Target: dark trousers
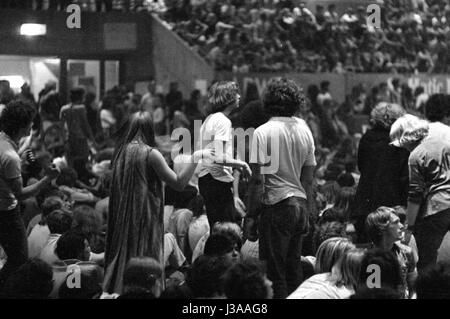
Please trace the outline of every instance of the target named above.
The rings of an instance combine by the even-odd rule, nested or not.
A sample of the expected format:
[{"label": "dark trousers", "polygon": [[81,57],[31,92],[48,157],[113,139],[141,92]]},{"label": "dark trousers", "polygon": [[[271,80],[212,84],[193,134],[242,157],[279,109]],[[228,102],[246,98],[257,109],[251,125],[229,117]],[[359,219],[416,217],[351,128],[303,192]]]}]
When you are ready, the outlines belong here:
[{"label": "dark trousers", "polygon": [[0,243],[7,256],[7,261],[6,263],[0,272],[0,283],[27,261],[28,257],[28,251],[26,231],[23,221],[18,208],[10,211],[0,211]]},{"label": "dark trousers", "polygon": [[417,243],[419,258],[417,266],[419,271],[423,270],[428,267],[436,264],[438,254],[438,250],[447,232],[450,231],[450,208],[432,215],[424,218],[417,222],[415,237]]},{"label": "dark trousers", "polygon": [[209,174],[199,178],[199,190],[204,200],[206,210],[208,219],[211,229],[216,222],[235,222],[235,212],[234,201],[232,191],[232,182],[222,182],[215,179]]},{"label": "dark trousers", "polygon": [[308,216],[306,200],[298,197],[291,197],[271,206],[263,206],[259,221],[259,247],[260,259],[266,261],[268,278],[273,282],[274,298],[284,299],[298,287],[302,281],[301,253],[302,247],[302,237],[306,234],[308,227]]}]

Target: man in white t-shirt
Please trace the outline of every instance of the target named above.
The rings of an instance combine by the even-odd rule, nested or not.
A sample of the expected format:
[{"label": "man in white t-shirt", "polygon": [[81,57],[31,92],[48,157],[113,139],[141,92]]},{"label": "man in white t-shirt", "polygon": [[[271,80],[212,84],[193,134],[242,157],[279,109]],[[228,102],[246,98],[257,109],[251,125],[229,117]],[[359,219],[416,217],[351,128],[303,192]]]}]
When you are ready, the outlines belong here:
[{"label": "man in white t-shirt", "polygon": [[[313,199],[312,192],[313,173],[316,163],[314,153],[315,149],[314,142],[310,129],[304,121],[293,116],[299,111],[301,105],[306,100],[302,91],[292,80],[283,78],[270,80],[263,95],[263,103],[265,112],[271,116],[270,120],[255,130],[252,145],[250,162],[252,166],[253,175],[250,182],[249,191],[249,204],[245,227],[245,237],[253,241],[259,236],[259,259],[266,261],[268,278],[273,282],[274,298],[284,299],[299,286],[302,280],[301,259],[302,238],[308,230],[308,216]],[[258,236],[256,236],[256,221],[258,217]],[[259,201],[260,205],[251,205]]]},{"label": "man in white t-shirt", "polygon": [[210,87],[209,94],[209,98],[210,112],[200,129],[200,147],[203,149],[207,148],[214,149],[217,161],[213,163],[202,162],[199,173],[199,190],[204,199],[206,210],[211,229],[215,222],[235,221],[235,203],[240,201],[238,195],[233,193],[233,168],[242,169],[247,174],[251,174],[248,164],[243,161],[234,159],[232,146],[233,138],[231,121],[228,117],[232,110],[238,107],[240,98],[237,85],[233,82],[217,82]]}]

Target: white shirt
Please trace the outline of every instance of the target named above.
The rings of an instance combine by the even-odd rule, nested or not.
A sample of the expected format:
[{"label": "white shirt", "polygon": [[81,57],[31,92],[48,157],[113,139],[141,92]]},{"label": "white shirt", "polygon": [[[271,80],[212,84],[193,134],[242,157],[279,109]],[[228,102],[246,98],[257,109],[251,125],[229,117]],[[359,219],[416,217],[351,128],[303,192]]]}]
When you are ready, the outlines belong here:
[{"label": "white shirt", "polygon": [[[229,158],[233,158],[232,143],[232,127],[231,122],[221,111],[208,116],[200,129],[200,149],[214,149],[217,156],[225,155]],[[199,177],[211,174],[214,179],[224,182],[232,182],[234,179],[232,175],[232,168],[223,166],[218,164],[211,164],[203,162],[200,165]],[[225,143],[225,147],[222,146],[224,141]]]},{"label": "white shirt", "polygon": [[188,231],[189,245],[191,249],[191,251],[194,251],[198,243],[202,237],[206,234],[210,232],[210,228],[206,213],[197,218],[192,221],[189,227]]},{"label": "white shirt", "polygon": [[330,281],[330,273],[321,273],[323,274],[318,274],[311,277],[302,283],[292,294],[287,297],[287,299],[347,299],[354,294],[354,290],[344,287],[346,286],[338,287]]},{"label": "white shirt", "polygon": [[38,224],[33,227],[33,228],[29,236],[28,237],[28,254],[29,258],[39,257],[43,249],[46,245],[48,239],[50,235],[50,233],[49,229],[47,225],[42,225]]},{"label": "white shirt", "polygon": [[59,259],[55,253],[55,250],[58,239],[61,237],[61,234],[50,234],[48,239],[39,256],[39,258],[50,265],[51,265],[55,262],[60,260]]},{"label": "white shirt", "polygon": [[254,133],[251,150],[251,158],[250,162],[261,164],[261,172],[264,176],[264,188],[262,202],[267,205],[273,205],[287,198],[295,196],[306,199],[306,193],[300,181],[301,174],[303,166],[315,166],[316,162],[314,153],[315,149],[314,142],[311,131],[304,120],[294,117],[273,117],[266,123],[257,128]]}]

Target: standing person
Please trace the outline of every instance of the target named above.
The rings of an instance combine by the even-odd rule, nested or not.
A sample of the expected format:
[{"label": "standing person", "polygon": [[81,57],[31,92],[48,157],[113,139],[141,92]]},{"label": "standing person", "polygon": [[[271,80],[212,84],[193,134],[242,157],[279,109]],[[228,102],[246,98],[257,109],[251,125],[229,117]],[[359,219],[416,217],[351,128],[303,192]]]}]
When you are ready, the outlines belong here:
[{"label": "standing person", "polygon": [[151,78],[147,87],[148,91],[147,93],[142,96],[140,108],[142,111],[146,111],[150,113],[153,117],[153,113],[157,108],[162,106],[162,103],[160,99],[156,93],[156,81],[152,78]]},{"label": "standing person", "polygon": [[45,175],[41,180],[25,188],[22,183],[21,165],[21,161],[17,152],[20,139],[30,135],[33,120],[35,112],[32,106],[21,101],[13,101],[6,105],[0,117],[0,230],[0,244],[3,248],[7,256],[7,262],[0,272],[0,282],[26,262],[28,255],[26,231],[19,209],[19,200],[34,196],[54,179],[58,176],[58,170],[55,168],[47,168]]},{"label": "standing person", "polygon": [[371,121],[372,128],[367,131],[363,136],[360,141],[358,149],[358,168],[361,174],[359,183],[357,189],[355,201],[355,208],[351,217],[354,221],[358,243],[366,243],[370,241],[365,230],[365,221],[368,214],[381,206],[393,207],[399,205],[406,205],[408,186],[408,166],[407,162],[409,154],[407,150],[394,147],[390,144],[389,132],[392,124],[400,117],[406,113],[400,105],[381,102],[371,112]]},{"label": "standing person", "polygon": [[[252,169],[254,173],[250,182],[249,195],[249,209],[245,228],[247,237],[251,240],[255,240],[256,220],[259,216],[259,235],[260,259],[265,260],[267,264],[268,278],[273,282],[274,298],[285,298],[299,286],[302,280],[302,271],[300,265],[301,258],[302,240],[308,229],[308,215],[313,204],[312,187],[313,175],[316,164],[314,141],[310,130],[303,120],[293,117],[299,110],[305,100],[303,92],[291,79],[273,79],[269,82],[263,95],[263,103],[265,111],[271,117],[269,121],[255,130],[251,154]],[[259,200],[262,206],[253,205],[258,194],[262,194]],[[272,169],[265,167],[270,164]]]},{"label": "standing person", "polygon": [[68,132],[68,164],[75,169],[78,174],[80,180],[87,184],[88,184],[90,175],[86,168],[89,155],[89,147],[88,142],[93,143],[95,142],[91,128],[88,121],[86,107],[83,103],[85,92],[83,88],[78,87],[72,89],[70,92],[70,103],[62,107],[60,114],[60,118],[65,125]]},{"label": "standing person", "polygon": [[232,141],[232,124],[228,117],[232,111],[239,106],[239,101],[240,97],[236,83],[232,82],[217,82],[210,87],[209,94],[210,114],[208,115],[200,129],[200,143],[201,149],[208,149],[221,150],[216,152],[216,156],[220,157],[220,160],[212,164],[203,163],[200,169],[199,176],[199,190],[204,200],[208,218],[211,228],[217,222],[234,222],[236,218],[235,213],[235,206],[243,204],[237,194],[233,194],[233,182],[234,180],[232,168],[242,169],[247,174],[251,174],[250,168],[246,162],[233,158]]},{"label": "standing person", "polygon": [[123,276],[127,262],[132,258],[145,256],[154,258],[163,264],[163,243],[164,227],[163,223],[164,203],[162,181],[177,190],[182,190],[188,183],[194,172],[200,158],[209,156],[213,153],[208,150],[194,152],[189,164],[180,173],[176,174],[171,170],[160,152],[155,149],[155,137],[150,112],[138,112],[131,115],[128,125],[114,156],[108,219],[108,225],[106,238],[105,261],[106,270],[104,284],[104,290],[110,293],[122,293],[123,283]]},{"label": "standing person", "polygon": [[[450,128],[442,123],[429,123],[414,116],[407,114],[397,120],[392,126],[390,133],[393,145],[410,150],[409,163],[409,188],[407,208],[407,232],[414,232],[417,243],[419,257],[418,266],[419,272],[430,266],[436,265],[438,250],[445,235],[450,229]],[[415,227],[417,222],[417,230]]]}]

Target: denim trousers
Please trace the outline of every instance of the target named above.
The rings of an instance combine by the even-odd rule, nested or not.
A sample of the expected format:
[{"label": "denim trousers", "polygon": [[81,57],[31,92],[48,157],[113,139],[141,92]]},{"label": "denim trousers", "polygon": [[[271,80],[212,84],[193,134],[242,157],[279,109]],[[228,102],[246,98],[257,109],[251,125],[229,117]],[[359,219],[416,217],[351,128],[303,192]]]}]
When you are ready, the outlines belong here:
[{"label": "denim trousers", "polygon": [[0,272],[0,284],[10,274],[16,270],[28,260],[28,248],[27,243],[26,230],[18,207],[14,209],[9,211],[0,211],[0,244],[3,248],[7,256],[7,261],[6,263]]},{"label": "denim trousers", "polygon": [[429,216],[425,217],[416,223],[416,228],[415,237],[417,244],[419,258],[417,266],[418,270],[421,271],[428,267],[436,264],[438,255],[438,250],[447,232],[450,231],[450,208]]},{"label": "denim trousers", "polygon": [[307,203],[305,199],[297,197],[290,197],[282,201],[273,205],[263,205],[259,221],[258,229],[259,233],[259,247],[260,259],[266,262],[268,278],[273,282],[274,298],[280,299],[284,299],[298,287],[302,281],[301,253],[302,247],[302,240],[308,229],[308,218]]}]

